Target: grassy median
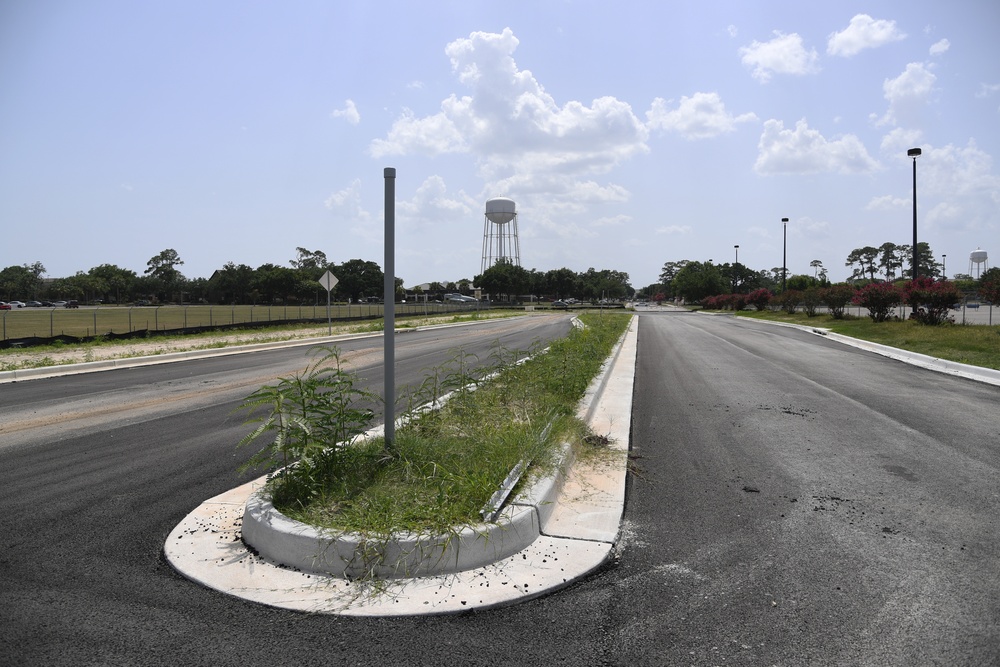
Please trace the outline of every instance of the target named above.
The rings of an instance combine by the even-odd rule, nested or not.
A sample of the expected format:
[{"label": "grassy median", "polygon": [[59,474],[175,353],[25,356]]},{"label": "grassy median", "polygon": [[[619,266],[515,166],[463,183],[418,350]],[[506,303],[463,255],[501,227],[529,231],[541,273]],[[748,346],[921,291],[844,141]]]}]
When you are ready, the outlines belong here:
[{"label": "grassy median", "polygon": [[316,456],[309,462],[308,485],[296,481],[285,487],[280,475],[275,475],[269,486],[276,507],[291,518],[325,528],[385,537],[393,532],[448,533],[458,527],[481,522],[480,512],[513,468],[522,462],[528,464],[527,477],[549,469],[561,442],[583,442],[587,427],[575,417],[577,405],[631,319],[631,314],[581,314],[586,327],[552,343],[544,354],[539,350],[495,350],[487,364],[495,376],[483,382],[464,369],[476,366],[461,356],[445,367],[428,370],[426,383],[410,398],[414,406],[439,397],[447,389],[454,389],[443,408],[420,413],[398,431],[390,448],[381,438],[327,450],[333,464],[328,466]]}]

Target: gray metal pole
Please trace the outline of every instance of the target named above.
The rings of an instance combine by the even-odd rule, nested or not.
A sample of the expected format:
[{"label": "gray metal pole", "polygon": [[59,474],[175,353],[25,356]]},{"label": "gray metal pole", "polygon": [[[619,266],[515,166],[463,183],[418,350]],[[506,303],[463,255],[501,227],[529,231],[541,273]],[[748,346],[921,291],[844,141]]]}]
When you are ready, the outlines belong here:
[{"label": "gray metal pole", "polygon": [[784,293],[786,289],[787,261],[787,224],[789,220],[788,218],[783,218],[781,219],[783,226],[783,253],[782,276],[782,293]]},{"label": "gray metal pole", "polygon": [[917,216],[917,176],[916,157],[912,157],[913,185],[913,193],[912,197],[913,215],[913,231],[912,270],[912,279],[916,280],[918,276],[918,263]]},{"label": "gray metal pole", "polygon": [[921,148],[912,148],[907,151],[907,155],[912,158],[913,166],[913,234],[912,261],[911,280],[916,280],[918,276],[918,257],[917,224],[916,160],[922,153]]},{"label": "gray metal pole", "polygon": [[387,166],[384,170],[384,295],[384,432],[386,447],[392,449],[394,441],[394,406],[395,402],[394,381],[394,330],[395,320],[394,297],[395,286],[394,271],[394,216],[395,183],[396,169]]}]

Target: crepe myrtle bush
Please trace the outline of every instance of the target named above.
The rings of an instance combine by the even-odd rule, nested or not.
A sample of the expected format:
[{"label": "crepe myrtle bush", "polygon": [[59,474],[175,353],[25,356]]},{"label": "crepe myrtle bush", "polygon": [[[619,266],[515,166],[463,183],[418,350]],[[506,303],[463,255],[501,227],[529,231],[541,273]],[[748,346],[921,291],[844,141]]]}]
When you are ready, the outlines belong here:
[{"label": "crepe myrtle bush", "polygon": [[797,290],[786,290],[772,299],[772,304],[777,304],[786,314],[795,314],[798,305],[802,300],[803,296],[801,291]]},{"label": "crepe myrtle bush", "polygon": [[754,306],[757,311],[762,311],[767,308],[772,298],[771,292],[765,288],[761,288],[750,292],[747,296],[747,303]]},{"label": "crepe myrtle bush", "polygon": [[893,283],[872,282],[857,291],[852,302],[868,309],[869,315],[873,322],[884,322],[888,320],[893,309],[902,302],[902,293]]},{"label": "crepe myrtle bush", "polygon": [[913,309],[910,318],[927,325],[938,325],[955,320],[948,315],[948,310],[962,300],[962,293],[954,284],[946,280],[936,281],[927,276],[920,276],[903,287],[903,299]]},{"label": "crepe myrtle bush", "polygon": [[701,305],[706,309],[715,310],[728,310],[741,311],[746,309],[746,295],[733,293],[706,297],[701,301]]},{"label": "crepe myrtle bush", "polygon": [[816,287],[810,287],[802,293],[802,303],[807,317],[815,317],[817,314],[817,308],[822,302],[820,289]]},{"label": "crepe myrtle bush", "polygon": [[988,301],[993,304],[1000,304],[1000,268],[994,267],[983,273],[980,280],[978,291],[980,298]]},{"label": "crepe myrtle bush", "polygon": [[831,315],[835,319],[844,319],[845,309],[848,303],[852,302],[856,292],[854,288],[845,284],[837,284],[821,290],[819,294],[820,298],[826,305]]}]

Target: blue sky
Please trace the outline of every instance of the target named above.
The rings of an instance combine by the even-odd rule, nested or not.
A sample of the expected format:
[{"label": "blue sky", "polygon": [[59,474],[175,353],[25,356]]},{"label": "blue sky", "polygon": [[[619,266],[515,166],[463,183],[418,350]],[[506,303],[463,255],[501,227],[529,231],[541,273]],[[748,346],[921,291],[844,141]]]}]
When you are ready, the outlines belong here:
[{"label": "blue sky", "polygon": [[1000,45],[1000,4],[988,0],[957,2],[523,2],[254,2],[2,0],[0,9],[0,267],[41,261],[54,278],[109,262],[143,273],[147,260],[168,247],[179,251],[187,277],[207,277],[226,262],[288,264],[298,246],[324,251],[331,261],[383,260],[383,169],[396,167],[396,273],[407,285],[470,278],[480,272],[485,200],[501,194],[517,202],[521,261],[527,269],[626,270],[636,288],[653,283],[667,260],[734,261],[762,270],[782,265],[782,217],[787,217],[788,270],[812,274],[809,263],[819,258],[835,281],[849,276],[844,259],[854,247],[912,240],[912,164],[905,150],[918,146],[919,239],[947,258],[947,273],[967,272],[970,251],[980,247],[1000,257]]}]

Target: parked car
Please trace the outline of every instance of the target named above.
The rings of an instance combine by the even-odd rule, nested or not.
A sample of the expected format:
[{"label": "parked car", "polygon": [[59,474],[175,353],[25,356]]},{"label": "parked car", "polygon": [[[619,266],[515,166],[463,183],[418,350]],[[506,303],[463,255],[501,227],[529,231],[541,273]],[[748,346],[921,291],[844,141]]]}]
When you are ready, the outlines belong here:
[{"label": "parked car", "polygon": [[67,302],[65,301],[55,301],[48,304],[52,307],[65,307],[65,306]]},{"label": "parked car", "polygon": [[79,304],[77,300],[71,300],[65,303],[65,308],[79,308]]},{"label": "parked car", "polygon": [[11,305],[5,302],[0,302],[0,310],[10,310],[12,309]]},{"label": "parked car", "polygon": [[552,303],[552,308],[557,308],[566,309],[570,306],[567,302],[561,301],[556,301]]},{"label": "parked car", "polygon": [[25,303],[18,301],[12,301],[7,303],[13,308],[21,308],[25,307]]},{"label": "parked car", "polygon": [[37,301],[32,300],[25,303],[26,307],[36,308],[42,306],[42,303]]}]

